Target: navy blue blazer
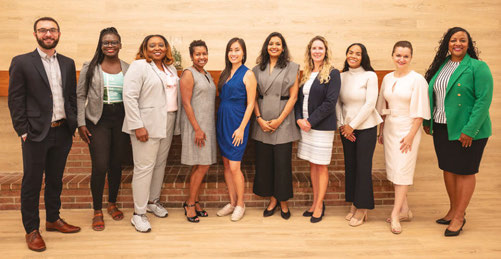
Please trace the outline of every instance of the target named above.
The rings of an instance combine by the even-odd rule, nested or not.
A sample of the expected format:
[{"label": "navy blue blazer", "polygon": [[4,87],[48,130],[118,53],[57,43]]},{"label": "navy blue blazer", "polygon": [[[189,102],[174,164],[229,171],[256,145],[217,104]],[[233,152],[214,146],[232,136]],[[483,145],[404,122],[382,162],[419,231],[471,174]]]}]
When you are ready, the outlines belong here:
[{"label": "navy blue blazer", "polygon": [[[13,58],[9,70],[9,77],[8,103],[14,128],[19,136],[28,133],[28,139],[37,142],[42,141],[47,135],[51,125],[53,104],[52,98],[52,94],[46,72],[39,54],[37,50],[29,53],[17,56]],[[76,85],[76,78],[75,65],[73,60],[58,53],[57,57],[61,72],[65,113],[66,114],[67,128],[73,136],[77,126]]]},{"label": "navy blue blazer", "polygon": [[[337,69],[333,69],[330,73],[330,78],[329,82],[321,84],[318,77],[314,80],[309,93],[308,102],[308,120],[314,130],[331,131],[337,129],[337,121],[335,108],[339,94],[341,85],[340,73]],[[296,120],[303,119],[303,104],[304,96],[301,85],[298,95],[298,99],[295,105],[295,112]]]}]

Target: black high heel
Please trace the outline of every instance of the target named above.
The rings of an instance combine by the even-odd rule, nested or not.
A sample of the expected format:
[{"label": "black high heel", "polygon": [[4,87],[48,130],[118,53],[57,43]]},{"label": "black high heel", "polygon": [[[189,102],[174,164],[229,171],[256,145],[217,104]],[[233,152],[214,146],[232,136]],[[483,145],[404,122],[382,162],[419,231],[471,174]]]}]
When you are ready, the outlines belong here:
[{"label": "black high heel", "polygon": [[323,201],[322,206],[323,206],[322,209],[322,213],[320,217],[317,217],[319,218],[313,216],[313,212],[311,217],[310,219],[310,222],[313,223],[317,223],[321,221],[325,213],[325,205]]},{"label": "black high heel", "polygon": [[187,216],[187,209],[185,208],[190,207],[195,207],[195,204],[191,204],[189,205],[185,202],[184,201],[183,206],[185,213],[185,215],[188,221],[192,223],[199,223],[199,219],[197,215],[196,215],[192,217]]},{"label": "black high heel", "polygon": [[444,231],[444,236],[449,237],[454,236],[458,236],[462,230],[466,222],[466,219],[464,219],[463,223],[460,229],[456,231],[452,231],[446,228],[445,233]]},{"label": "black high heel", "polygon": [[[452,220],[446,220],[443,218],[439,218],[441,219],[437,219],[436,222],[436,223],[444,225],[449,225],[451,221]],[[464,217],[466,214],[467,213],[464,213]]]},{"label": "black high heel", "polygon": [[304,217],[311,217],[313,214],[313,212],[309,212],[307,209],[303,214]]},{"label": "black high heel", "polygon": [[[196,210],[196,207],[195,209],[197,216],[202,217],[208,217],[208,213],[204,210],[203,209],[200,211]],[[200,204],[200,202],[199,201],[195,201],[195,204]]]}]

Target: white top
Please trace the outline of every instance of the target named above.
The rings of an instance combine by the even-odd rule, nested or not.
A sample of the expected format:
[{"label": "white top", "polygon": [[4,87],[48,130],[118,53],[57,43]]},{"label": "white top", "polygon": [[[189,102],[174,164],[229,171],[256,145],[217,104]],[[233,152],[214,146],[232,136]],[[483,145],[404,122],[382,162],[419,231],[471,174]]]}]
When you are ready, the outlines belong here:
[{"label": "white top", "polygon": [[378,81],[376,73],[371,71],[365,71],[361,66],[357,68],[349,68],[349,71],[341,73],[341,88],[340,93],[336,107],[336,114],[338,127],[349,124],[351,128],[359,130],[371,128],[382,122],[382,119],[376,110],[376,104],[378,96]]},{"label": "white top", "polygon": [[303,102],[303,117],[304,119],[308,119],[309,118],[308,109],[308,100],[309,94],[311,87],[319,72],[312,72],[309,79],[306,81],[302,88],[303,93],[304,97]]},{"label": "white top", "polygon": [[436,123],[440,123],[445,124],[447,123],[445,112],[444,104],[447,86],[450,78],[453,73],[456,69],[459,66],[460,62],[454,62],[449,60],[444,66],[437,77],[434,86],[435,101],[436,105],[433,112],[433,118]]},{"label": "white top", "polygon": [[53,112],[51,121],[53,122],[61,119],[66,118],[64,105],[64,101],[62,83],[62,79],[60,67],[57,58],[57,53],[49,57],[47,54],[42,51],[37,47],[38,52],[41,58],[49,83],[52,95],[53,107]]}]

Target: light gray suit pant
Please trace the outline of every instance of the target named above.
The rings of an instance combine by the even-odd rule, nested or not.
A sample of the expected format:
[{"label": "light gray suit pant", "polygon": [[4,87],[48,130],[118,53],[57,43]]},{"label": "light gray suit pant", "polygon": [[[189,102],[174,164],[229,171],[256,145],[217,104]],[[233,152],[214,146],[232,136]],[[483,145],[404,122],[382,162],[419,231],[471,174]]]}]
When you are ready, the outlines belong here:
[{"label": "light gray suit pant", "polygon": [[134,212],[137,214],[145,214],[148,201],[153,201],[160,198],[161,190],[165,173],[165,168],[169,151],[171,144],[174,131],[176,116],[176,112],[169,112],[167,119],[167,131],[166,138],[150,138],[145,142],[139,142],[134,134],[130,134],[133,154],[134,167],[132,183],[132,188],[134,204]]}]

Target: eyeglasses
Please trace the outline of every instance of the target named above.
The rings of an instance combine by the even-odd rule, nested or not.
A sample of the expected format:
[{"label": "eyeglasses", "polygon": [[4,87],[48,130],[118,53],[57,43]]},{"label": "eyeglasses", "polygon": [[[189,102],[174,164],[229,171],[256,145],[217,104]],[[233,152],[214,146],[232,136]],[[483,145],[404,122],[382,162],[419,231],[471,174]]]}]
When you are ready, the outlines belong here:
[{"label": "eyeglasses", "polygon": [[51,29],[44,28],[41,28],[37,29],[37,32],[43,34],[47,34],[45,33],[50,32],[51,34],[55,34],[55,33],[59,32],[59,29],[55,28],[49,28]]},{"label": "eyeglasses", "polygon": [[118,41],[104,41],[100,43],[104,46],[112,46],[114,47],[119,45],[121,43]]}]

